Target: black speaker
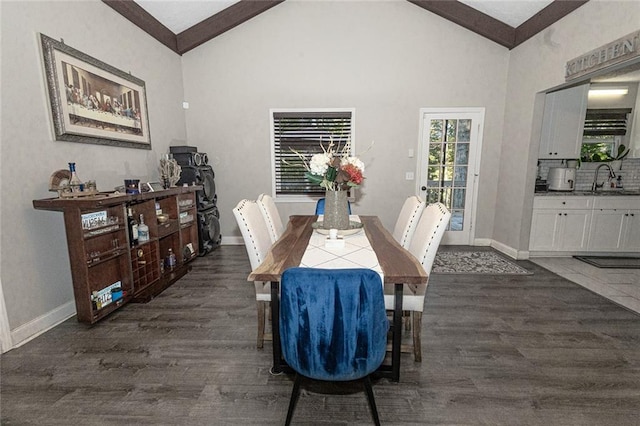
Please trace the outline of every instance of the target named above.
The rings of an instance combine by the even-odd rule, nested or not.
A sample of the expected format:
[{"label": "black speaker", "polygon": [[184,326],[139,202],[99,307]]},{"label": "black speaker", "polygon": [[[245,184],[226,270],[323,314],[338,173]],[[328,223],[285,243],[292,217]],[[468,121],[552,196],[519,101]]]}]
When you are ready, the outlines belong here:
[{"label": "black speaker", "polygon": [[192,152],[187,152],[183,153],[173,153],[173,157],[179,165],[184,166],[203,166],[208,165],[208,157],[206,153]]},{"label": "black speaker", "polygon": [[202,185],[204,189],[196,191],[196,201],[198,210],[206,210],[216,205],[217,199],[214,176],[215,178],[214,172],[211,166],[195,166],[185,165],[181,167],[181,177],[177,184],[179,186],[185,183],[191,186],[194,182],[197,185]]},{"label": "black speaker", "polygon": [[198,219],[199,239],[199,255],[203,256],[219,247],[221,243],[221,236],[219,218],[219,212],[217,207],[214,206],[209,209],[197,212]]},{"label": "black speaker", "polygon": [[199,148],[191,146],[186,146],[182,145],[184,146],[170,146],[169,148],[171,153],[175,155],[177,153],[188,153],[197,152]]}]

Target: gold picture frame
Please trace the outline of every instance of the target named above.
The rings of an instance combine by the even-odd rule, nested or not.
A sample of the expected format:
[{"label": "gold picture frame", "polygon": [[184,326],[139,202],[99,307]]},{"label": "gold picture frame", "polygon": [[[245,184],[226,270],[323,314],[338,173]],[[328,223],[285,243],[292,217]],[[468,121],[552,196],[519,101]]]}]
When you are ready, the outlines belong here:
[{"label": "gold picture frame", "polygon": [[142,80],[109,65],[45,35],[40,34],[47,85],[56,140],[144,149],[151,149],[145,84]]}]

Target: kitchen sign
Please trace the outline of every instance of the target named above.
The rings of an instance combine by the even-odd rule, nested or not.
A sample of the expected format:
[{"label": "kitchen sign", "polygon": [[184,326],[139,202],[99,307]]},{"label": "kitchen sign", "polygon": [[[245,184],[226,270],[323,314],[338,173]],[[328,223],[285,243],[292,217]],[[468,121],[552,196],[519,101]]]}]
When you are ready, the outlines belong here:
[{"label": "kitchen sign", "polygon": [[640,57],[640,30],[632,33],[614,41],[571,60],[567,62],[565,77],[565,81],[569,81],[600,69],[632,59]]}]

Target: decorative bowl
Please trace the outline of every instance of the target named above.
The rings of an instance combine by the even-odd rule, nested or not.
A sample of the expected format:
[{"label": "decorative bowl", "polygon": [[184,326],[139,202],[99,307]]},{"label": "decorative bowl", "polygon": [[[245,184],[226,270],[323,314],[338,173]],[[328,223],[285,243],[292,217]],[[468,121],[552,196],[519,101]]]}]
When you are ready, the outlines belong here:
[{"label": "decorative bowl", "polygon": [[157,218],[158,223],[164,223],[168,221],[169,217],[169,215],[167,214],[159,214],[158,213]]}]

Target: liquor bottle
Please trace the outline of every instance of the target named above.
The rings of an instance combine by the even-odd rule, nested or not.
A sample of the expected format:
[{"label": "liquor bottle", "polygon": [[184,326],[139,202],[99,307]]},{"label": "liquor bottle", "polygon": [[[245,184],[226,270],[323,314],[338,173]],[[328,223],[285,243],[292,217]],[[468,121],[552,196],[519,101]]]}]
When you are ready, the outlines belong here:
[{"label": "liquor bottle", "polygon": [[149,241],[150,237],[149,232],[149,228],[144,222],[144,218],[143,214],[140,214],[140,222],[138,226],[138,238],[139,242],[144,242]]},{"label": "liquor bottle", "polygon": [[71,177],[69,183],[70,189],[71,187],[72,192],[80,192],[82,188],[82,182],[79,178],[77,174],[75,164],[74,162],[70,162],[69,164],[68,162],[69,168],[70,173],[71,171]]},{"label": "liquor bottle", "polygon": [[173,270],[175,268],[176,264],[176,259],[175,252],[174,254],[172,248],[169,248],[168,251],[167,259],[166,260],[167,266],[169,270]]},{"label": "liquor bottle", "polygon": [[129,240],[132,247],[138,244],[139,234],[138,229],[138,225],[133,216],[132,209],[128,207],[127,220],[128,222]]}]

